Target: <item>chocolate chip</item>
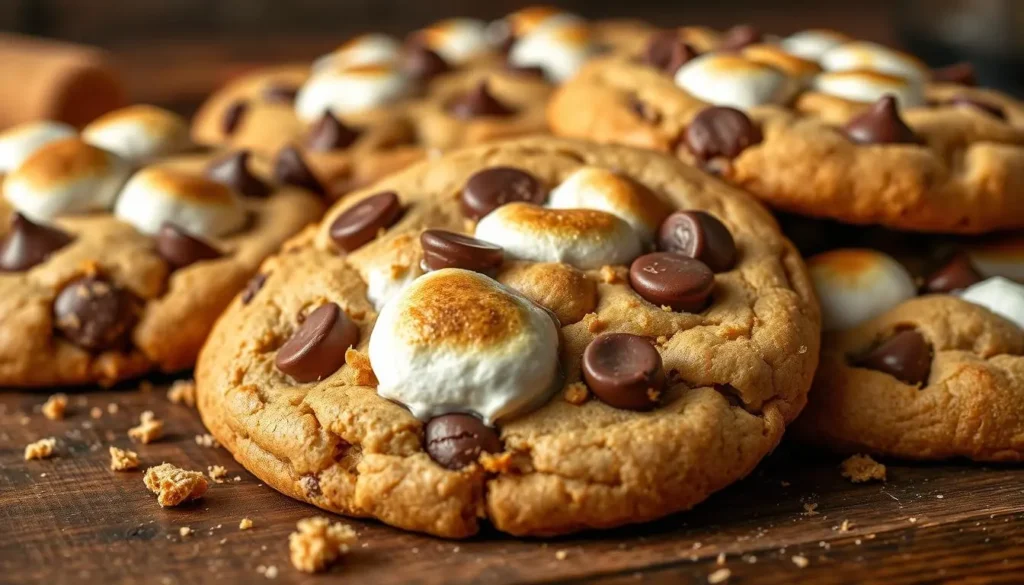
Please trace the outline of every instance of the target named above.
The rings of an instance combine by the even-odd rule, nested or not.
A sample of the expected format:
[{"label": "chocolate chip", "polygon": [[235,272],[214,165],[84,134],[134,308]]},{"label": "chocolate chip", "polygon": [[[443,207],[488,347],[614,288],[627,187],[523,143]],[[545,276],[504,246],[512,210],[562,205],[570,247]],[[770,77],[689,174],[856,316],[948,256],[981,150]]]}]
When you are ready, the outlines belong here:
[{"label": "chocolate chip", "polygon": [[966,96],[956,96],[947,103],[953,106],[972,108],[986,113],[1002,120],[1006,120],[1006,114],[1004,110],[1001,106],[973,98]]},{"label": "chocolate chip", "polygon": [[763,137],[761,131],[745,113],[734,108],[714,106],[705,109],[695,116],[684,132],[684,143],[688,151],[702,163],[718,157],[733,159],[745,149],[762,141]]},{"label": "chocolate chip", "polygon": [[226,136],[232,135],[237,129],[241,121],[248,109],[248,102],[239,100],[232,103],[223,114],[222,123],[222,130]]},{"label": "chocolate chip", "polygon": [[122,344],[127,338],[137,318],[137,304],[133,296],[109,281],[99,276],[85,276],[70,282],[57,294],[53,306],[53,318],[56,329],[71,342],[85,349],[98,351],[113,348]]},{"label": "chocolate chip", "polygon": [[710,268],[701,261],[671,252],[653,252],[637,258],[630,267],[630,282],[635,291],[644,299],[658,306],[667,306],[676,311],[699,312],[706,308],[710,294],[714,286],[714,275]]},{"label": "chocolate chip", "polygon": [[940,82],[959,84],[969,86],[973,86],[977,85],[977,80],[975,68],[970,62],[961,62],[933,70],[932,75],[934,80]]},{"label": "chocolate chip", "polygon": [[299,89],[298,87],[281,83],[273,83],[266,86],[263,90],[262,95],[264,100],[273,103],[292,103],[296,99]]},{"label": "chocolate chip", "polygon": [[274,176],[276,181],[282,184],[292,185],[319,195],[326,195],[325,189],[304,161],[300,152],[294,147],[289,145],[282,148],[275,157],[274,166]]},{"label": "chocolate chip", "polygon": [[888,374],[910,385],[920,385],[926,383],[929,376],[931,361],[931,349],[922,335],[915,330],[909,329],[897,333],[874,348],[861,358],[856,364],[857,366],[875,370]]},{"label": "chocolate chip", "polygon": [[961,253],[956,255],[943,266],[928,276],[923,287],[924,291],[930,293],[947,293],[964,289],[982,280],[981,276],[972,264],[966,254]]},{"label": "chocolate chip", "polygon": [[517,202],[543,203],[547,194],[540,182],[530,173],[514,167],[492,167],[477,172],[469,178],[461,194],[461,207],[464,214],[472,219],[477,220],[499,207],[508,203]]},{"label": "chocolate chip", "polygon": [[731,270],[736,260],[736,247],[735,242],[728,228],[714,216],[702,211],[677,211],[665,219],[660,227],[658,235],[658,245],[660,250],[676,253],[699,260],[717,273]]},{"label": "chocolate chip", "polygon": [[213,161],[208,165],[205,172],[207,177],[213,180],[224,184],[244,195],[252,197],[265,197],[269,195],[270,191],[269,187],[258,178],[251,173],[248,164],[251,153],[247,150],[240,150]]},{"label": "chocolate chip", "polygon": [[402,209],[397,193],[390,191],[385,191],[365,198],[350,207],[343,212],[334,220],[329,229],[330,238],[341,248],[346,251],[353,251],[376,237],[379,230],[389,227],[397,221],[401,213]]},{"label": "chocolate chip", "polygon": [[746,24],[735,26],[724,32],[719,42],[718,49],[722,51],[737,51],[750,45],[761,42],[763,38],[761,31],[753,25]]},{"label": "chocolate chip", "polygon": [[472,415],[455,413],[438,416],[430,420],[425,427],[425,443],[426,451],[435,462],[448,469],[458,470],[477,461],[482,452],[497,453],[502,449],[500,440],[496,431]]},{"label": "chocolate chip", "polygon": [[221,252],[209,244],[176,225],[169,222],[163,222],[155,241],[158,254],[168,262],[173,268],[181,268],[202,260],[208,260],[218,258],[222,256]]},{"label": "chocolate chip", "polygon": [[339,369],[345,362],[345,354],[347,349],[357,344],[359,340],[359,330],[357,325],[349,319],[336,303],[331,302],[320,306],[309,314],[299,327],[277,352],[275,363],[278,369],[301,383],[317,381],[329,376]]},{"label": "chocolate chip", "polygon": [[448,110],[452,116],[458,119],[467,120],[479,117],[508,117],[515,111],[499,101],[490,91],[486,80],[479,83],[473,90],[459,97],[449,105]]},{"label": "chocolate chip", "polygon": [[501,247],[482,240],[460,234],[438,229],[428,229],[421,234],[420,240],[423,251],[423,263],[428,270],[438,270],[446,268],[459,268],[493,275],[502,264],[504,255]]},{"label": "chocolate chip", "polygon": [[857,116],[847,123],[845,130],[848,137],[854,142],[860,144],[916,144],[921,142],[913,131],[900,117],[897,103],[894,97],[888,95],[881,98],[866,111]]},{"label": "chocolate chip", "polygon": [[255,296],[263,287],[269,275],[261,273],[257,273],[249,280],[241,294],[242,303],[245,305],[249,304]]},{"label": "chocolate chip", "polygon": [[586,347],[582,359],[583,377],[591,391],[602,401],[616,408],[639,411],[652,409],[657,405],[665,385],[665,376],[660,355],[647,338],[625,333],[610,333],[598,336]]},{"label": "chocolate chip", "polygon": [[643,57],[644,62],[670,75],[674,75],[680,67],[697,56],[697,51],[691,46],[681,40],[675,30],[666,30],[653,35],[646,46]]},{"label": "chocolate chip", "polygon": [[0,245],[0,272],[6,272],[25,271],[43,262],[53,253],[70,243],[74,238],[70,235],[56,228],[34,223],[20,213],[15,213],[11,219],[10,231]]},{"label": "chocolate chip", "polygon": [[420,43],[412,43],[407,46],[401,61],[402,70],[411,78],[421,83],[426,83],[438,76],[451,70],[450,66],[439,54]]},{"label": "chocolate chip", "polygon": [[345,149],[351,146],[360,136],[360,132],[344,124],[329,111],[325,111],[323,115],[310,129],[306,137],[306,146],[311,150],[319,152],[325,152]]}]

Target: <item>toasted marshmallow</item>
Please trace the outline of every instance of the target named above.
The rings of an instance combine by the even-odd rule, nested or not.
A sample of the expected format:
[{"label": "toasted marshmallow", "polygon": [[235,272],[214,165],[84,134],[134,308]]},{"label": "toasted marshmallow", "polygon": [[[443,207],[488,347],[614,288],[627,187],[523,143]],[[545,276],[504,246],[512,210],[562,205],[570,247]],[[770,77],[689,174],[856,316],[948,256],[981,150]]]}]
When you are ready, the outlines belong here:
[{"label": "toasted marshmallow", "polygon": [[0,133],[0,174],[11,172],[39,148],[51,142],[75,136],[76,132],[74,128],[64,123],[51,121],[37,121],[20,124]]},{"label": "toasted marshmallow", "polygon": [[182,152],[190,147],[189,130],[187,122],[181,117],[169,111],[149,105],[134,105],[106,114],[86,126],[82,132],[82,137],[86,142],[114,153],[131,162],[141,162],[153,158]]},{"label": "toasted marshmallow", "polygon": [[1024,282],[1024,236],[1011,236],[1000,241],[969,247],[967,253],[972,264],[984,278],[999,276],[1018,281]]},{"label": "toasted marshmallow", "polygon": [[445,19],[419,32],[419,37],[426,46],[436,52],[449,63],[457,65],[462,64],[485,53],[491,49],[491,45],[488,40],[486,23],[480,20],[465,18]]},{"label": "toasted marshmallow", "polygon": [[409,80],[396,67],[389,65],[374,64],[354,66],[345,68],[331,68],[313,75],[300,90],[295,101],[296,114],[302,120],[310,124],[329,110],[336,115],[358,112],[389,104],[405,96],[410,88]]},{"label": "toasted marshmallow", "polygon": [[369,33],[354,37],[341,45],[334,51],[317,59],[312,66],[314,72],[333,67],[345,68],[353,66],[376,64],[389,64],[398,62],[401,51],[401,44],[395,39],[387,35],[379,33]]},{"label": "toasted marshmallow", "polygon": [[558,357],[559,334],[555,322],[545,310],[516,292],[481,274],[459,269],[444,269],[429,273],[417,279],[381,310],[370,338],[368,352],[372,368],[379,382],[377,391],[380,396],[403,404],[422,421],[441,414],[456,412],[477,414],[489,424],[499,419],[513,418],[539,406],[552,392],[559,378]]},{"label": "toasted marshmallow", "polygon": [[964,290],[960,296],[967,301],[982,306],[1014,323],[1019,327],[1024,328],[1024,285],[1009,280],[1001,277],[993,277],[973,285]]},{"label": "toasted marshmallow", "polygon": [[33,220],[46,222],[58,216],[110,209],[130,171],[129,164],[114,154],[88,144],[77,138],[66,138],[42,146],[6,177],[3,188],[5,198],[15,208]]},{"label": "toasted marshmallow", "polygon": [[808,260],[809,270],[822,307],[823,329],[828,330],[842,330],[854,327],[888,311],[904,301],[916,296],[916,288],[909,272],[893,258],[877,251],[862,249],[840,249],[818,254]]},{"label": "toasted marshmallow", "polygon": [[848,71],[824,73],[814,78],[813,87],[819,92],[856,102],[873,103],[887,95],[893,95],[901,108],[923,106],[926,102],[922,85],[916,81],[879,72],[863,70],[864,71]]},{"label": "toasted marshmallow", "polygon": [[550,192],[548,207],[554,209],[592,209],[610,213],[627,222],[644,242],[652,241],[661,223],[671,211],[668,205],[658,198],[646,187],[622,175],[600,167],[583,167],[572,174]]},{"label": "toasted marshmallow", "polygon": [[585,21],[580,17],[552,6],[533,6],[524,8],[509,14],[505,17],[490,24],[487,30],[487,35],[493,44],[498,45],[509,38],[520,38],[543,26],[556,26],[564,24],[581,24]]},{"label": "toasted marshmallow", "polygon": [[773,44],[756,44],[742,48],[742,56],[752,61],[773,67],[781,71],[797,84],[796,90],[806,86],[812,80],[814,76],[821,72],[821,68],[816,62],[799,57],[785,51]]},{"label": "toasted marshmallow", "polygon": [[825,71],[837,71],[870,70],[906,78],[922,83],[928,80],[930,72],[927,66],[915,57],[878,44],[862,41],[855,41],[839,45],[825,52],[820,58],[820,63]]},{"label": "toasted marshmallow", "polygon": [[640,238],[627,222],[612,214],[590,209],[549,209],[526,203],[511,203],[500,207],[488,214],[477,225],[474,237],[502,246],[507,257],[538,262],[563,262],[584,270],[598,268],[605,265],[630,264],[641,252],[642,246]]},{"label": "toasted marshmallow", "polygon": [[570,79],[591,55],[594,49],[589,30],[583,23],[572,21],[559,21],[545,24],[536,28],[516,41],[508,55],[508,63],[518,67],[540,67],[548,79],[560,83]]},{"label": "toasted marshmallow", "polygon": [[164,222],[170,222],[198,237],[220,237],[238,230],[245,224],[247,215],[239,196],[227,186],[200,176],[160,167],[147,167],[134,174],[122,191],[115,208],[115,216],[147,234],[156,234]]},{"label": "toasted marshmallow", "polygon": [[849,36],[839,32],[826,29],[809,29],[791,35],[780,41],[781,48],[788,53],[808,60],[817,61],[828,51],[852,40]]},{"label": "toasted marshmallow", "polygon": [[764,104],[785,102],[790,96],[793,84],[783,73],[774,67],[753,61],[738,55],[726,53],[707,53],[686,63],[676,72],[675,83],[690,94],[703,101],[717,105],[734,107],[744,109]]}]

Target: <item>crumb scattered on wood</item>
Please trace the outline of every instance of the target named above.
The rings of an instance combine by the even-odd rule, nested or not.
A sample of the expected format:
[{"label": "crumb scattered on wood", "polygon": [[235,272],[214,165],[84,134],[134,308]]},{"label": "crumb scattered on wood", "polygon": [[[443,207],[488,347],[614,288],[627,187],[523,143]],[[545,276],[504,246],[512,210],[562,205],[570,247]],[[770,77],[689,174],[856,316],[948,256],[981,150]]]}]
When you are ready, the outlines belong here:
[{"label": "crumb scattered on wood", "polygon": [[186,537],[193,533],[192,532],[191,528],[186,526],[187,527],[183,527],[179,528],[179,535],[182,537]]},{"label": "crumb scattered on wood", "polygon": [[172,507],[202,497],[208,489],[208,483],[205,477],[201,472],[182,469],[168,463],[164,463],[158,466],[147,469],[144,476],[144,482],[147,488],[158,496],[158,504],[162,507]]},{"label": "crumb scattered on wood", "polygon": [[246,518],[241,519],[239,526],[239,530],[250,530],[253,526],[253,522],[250,518]]},{"label": "crumb scattered on wood", "polygon": [[222,484],[227,474],[227,470],[222,466],[218,465],[208,466],[208,476],[216,482]]},{"label": "crumb scattered on wood", "polygon": [[556,559],[560,561],[565,560],[568,556],[568,551],[563,549],[561,550],[556,551],[555,555]]},{"label": "crumb scattered on wood", "polygon": [[841,473],[843,477],[854,483],[859,483],[871,481],[886,481],[886,468],[884,464],[879,463],[866,454],[858,454],[850,457],[843,461],[841,465]]},{"label": "crumb scattered on wood", "polygon": [[140,463],[137,453],[130,450],[124,450],[110,445],[109,450],[111,460],[110,469],[114,471],[123,471],[134,470],[138,468]]},{"label": "crumb scattered on wood", "polygon": [[790,558],[793,564],[800,568],[806,568],[809,564],[809,560],[805,557],[801,555],[795,555]]},{"label": "crumb scattered on wood", "polygon": [[563,392],[563,397],[566,402],[577,406],[582,404],[589,398],[589,390],[583,382],[575,382],[568,385]]},{"label": "crumb scattered on wood", "polygon": [[176,380],[170,387],[167,392],[167,397],[169,401],[175,404],[181,404],[190,407],[194,407],[196,402],[196,387],[194,381],[190,380]]},{"label": "crumb scattered on wood", "polygon": [[29,460],[46,459],[53,455],[56,443],[56,439],[52,437],[48,437],[29,444],[25,447],[24,458],[27,462]]},{"label": "crumb scattered on wood", "polygon": [[820,514],[817,512],[818,504],[816,503],[804,503],[803,505],[804,511],[803,515],[810,516],[814,516]]},{"label": "crumb scattered on wood", "polygon": [[713,585],[725,582],[731,577],[731,571],[727,568],[722,568],[715,571],[708,575],[708,583]]},{"label": "crumb scattered on wood", "polygon": [[206,433],[206,434],[195,435],[195,443],[200,446],[211,448],[219,446],[219,444],[213,436],[212,434]]},{"label": "crumb scattered on wood", "polygon": [[117,414],[119,410],[119,405],[116,403],[111,402],[107,406],[107,412],[112,415]]},{"label": "crumb scattered on wood", "polygon": [[331,523],[328,518],[319,516],[300,520],[297,524],[298,530],[290,534],[289,541],[290,559],[295,568],[306,573],[315,573],[323,571],[336,561],[340,556],[348,551],[350,546],[357,541],[355,531],[350,526],[339,523]]},{"label": "crumb scattered on wood", "polygon": [[275,579],[278,575],[278,569],[275,565],[265,566],[260,564],[257,568],[257,572],[262,575],[269,579]]},{"label": "crumb scattered on wood", "polygon": [[152,411],[144,411],[140,417],[140,424],[129,429],[128,434],[129,438],[134,442],[139,442],[144,444],[148,444],[160,439],[163,436],[164,424],[162,420],[156,418]]},{"label": "crumb scattered on wood", "polygon": [[853,523],[852,523],[848,520],[843,520],[839,528],[840,533],[841,532],[847,532],[853,527]]},{"label": "crumb scattered on wood", "polygon": [[94,419],[101,419],[103,415],[103,411],[100,407],[96,406],[90,409],[90,417]]},{"label": "crumb scattered on wood", "polygon": [[724,552],[720,552],[717,557],[716,560],[716,564],[720,566],[725,564],[726,560],[726,555]]},{"label": "crumb scattered on wood", "polygon": [[58,393],[49,397],[43,405],[41,409],[43,414],[47,419],[56,421],[64,418],[68,402],[68,398],[66,394]]}]

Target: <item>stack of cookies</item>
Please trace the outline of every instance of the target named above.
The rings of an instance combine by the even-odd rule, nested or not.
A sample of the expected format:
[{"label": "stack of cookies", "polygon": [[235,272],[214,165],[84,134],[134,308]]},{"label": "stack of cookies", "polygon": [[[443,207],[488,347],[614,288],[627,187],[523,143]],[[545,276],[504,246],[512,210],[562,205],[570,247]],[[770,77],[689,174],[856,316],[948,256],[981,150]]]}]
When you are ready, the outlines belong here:
[{"label": "stack of cookies", "polygon": [[[334,512],[446,537],[472,536],[484,522],[515,535],[548,535],[641,522],[689,508],[749,473],[778,445],[791,422],[796,435],[839,451],[923,458],[963,455],[980,460],[1019,460],[1024,452],[1024,411],[1012,398],[1024,389],[1024,291],[1013,238],[980,239],[981,234],[1023,228],[1024,110],[1010,97],[970,86],[966,68],[933,71],[911,56],[829,31],[806,31],[780,39],[744,25],[724,32],[695,27],[664,30],[636,21],[595,21],[543,7],[525,9],[494,22],[448,19],[398,39],[375,33],[356,37],[315,61],[254,72],[213,93],[190,123],[153,106],[130,106],[79,129],[43,121],[0,133],[5,225],[0,231],[0,384],[23,387],[108,382],[194,367],[199,413],[214,437],[263,482],[288,495]],[[785,231],[763,203],[783,214]]]}]

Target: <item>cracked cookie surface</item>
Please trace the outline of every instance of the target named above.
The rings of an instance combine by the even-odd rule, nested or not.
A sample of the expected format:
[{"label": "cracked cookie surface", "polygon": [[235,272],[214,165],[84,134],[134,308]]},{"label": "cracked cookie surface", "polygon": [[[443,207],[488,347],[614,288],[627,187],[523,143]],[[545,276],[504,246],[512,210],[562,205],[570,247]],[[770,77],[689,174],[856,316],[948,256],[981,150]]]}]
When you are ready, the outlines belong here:
[{"label": "cracked cookie surface", "polygon": [[[204,423],[238,461],[278,491],[333,512],[375,518],[401,528],[450,537],[472,536],[486,520],[502,531],[520,535],[547,535],[640,522],[689,508],[750,472],[779,442],[786,426],[802,409],[818,357],[820,317],[805,265],[767,212],[748,196],[667,156],[623,147],[605,147],[563,139],[533,138],[465,149],[401,172],[336,204],[319,227],[307,229],[261,266],[262,282],[249,297],[236,299],[215,326],[196,368],[198,406]],[[477,273],[445,269],[419,276],[421,259],[431,266],[419,243],[425,229],[473,234],[474,222],[466,216],[467,189],[480,198],[490,183],[478,181],[479,170],[514,166],[520,200],[536,191],[522,171],[534,178],[556,213],[505,214],[508,226],[541,230],[555,242],[576,242],[575,231],[601,212],[565,209],[564,191],[582,168],[619,172],[616,186],[650,194],[657,208],[703,210],[719,219],[735,240],[736,257],[713,276],[710,305],[695,313],[655,305],[631,287],[628,263],[581,269],[562,262],[507,258],[496,270],[497,283]],[[447,320],[443,289],[426,283],[445,282],[490,290],[474,314],[501,307],[492,319],[512,334],[548,321],[529,307],[535,302],[561,318],[557,355],[563,378],[540,405],[497,420],[500,446],[462,463],[438,462],[432,430],[402,406],[379,396],[372,358],[383,384],[381,354],[370,342],[379,319],[376,305],[392,313],[428,294],[433,309],[414,312],[418,344],[430,345],[434,329],[461,347],[505,343],[483,320],[464,330]],[[597,336],[624,332],[647,339],[662,361],[667,381],[644,410],[616,408],[585,392],[583,354]],[[325,322],[346,327],[331,329],[359,341],[344,353],[344,365],[312,382],[300,383],[280,370],[282,347],[295,341],[299,327],[313,337]],[[356,207],[383,220],[366,241],[343,229]],[[619,238],[631,225],[613,217],[606,220]],[[381,301],[388,286],[418,291]],[[625,201],[624,191],[611,191],[610,203]],[[318,368],[331,357],[317,353]],[[498,233],[478,229],[477,239]],[[402,212],[391,213],[396,195]],[[326,311],[334,302],[344,314]]]}]

